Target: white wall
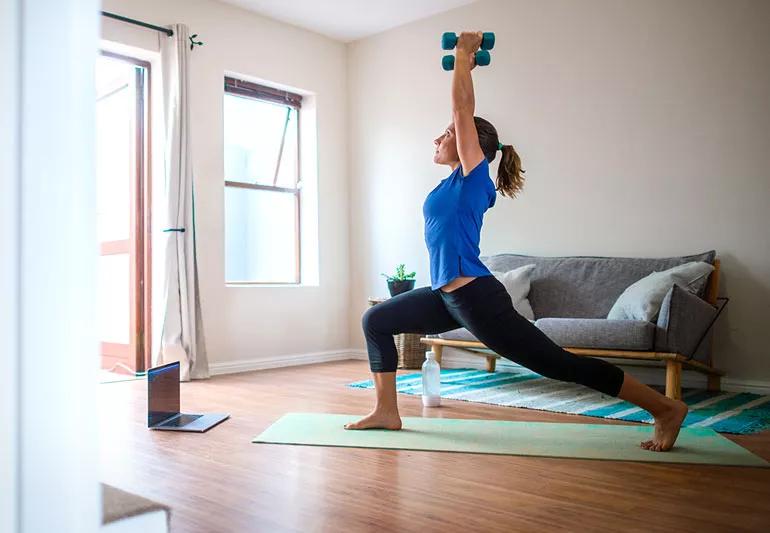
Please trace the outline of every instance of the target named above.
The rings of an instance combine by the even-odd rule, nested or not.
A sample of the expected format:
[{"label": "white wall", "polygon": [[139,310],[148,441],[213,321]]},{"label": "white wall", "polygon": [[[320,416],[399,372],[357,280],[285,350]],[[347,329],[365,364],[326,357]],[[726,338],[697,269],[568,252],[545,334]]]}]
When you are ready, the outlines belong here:
[{"label": "white wall", "polygon": [[[205,0],[104,0],[103,10],[157,24],[185,23],[205,44],[193,51],[190,65],[193,154],[196,183],[196,205],[202,310],[208,355],[213,372],[243,369],[269,357],[309,353],[344,354],[348,341],[349,242],[347,213],[348,197],[346,146],[346,55],[343,43],[224,4]],[[314,242],[303,234],[303,247],[310,257],[320,257],[320,285],[299,287],[225,287],[224,259],[223,94],[223,78],[229,72],[277,83],[312,94],[307,108],[316,111],[315,123],[303,122],[302,128],[317,128],[318,251]],[[102,37],[151,51],[158,49],[158,33],[103,18]],[[303,137],[304,162],[315,162],[315,148]],[[313,183],[307,197],[314,196]]]},{"label": "white wall", "polygon": [[98,530],[101,515],[99,486],[97,480],[97,437],[95,424],[88,422],[96,397],[98,360],[97,341],[94,331],[96,300],[94,282],[96,271],[96,186],[94,162],[94,62],[96,50],[98,1],[90,0],[25,0],[3,0],[0,12],[0,58],[4,73],[0,81],[0,97],[7,108],[0,116],[0,289],[3,304],[0,308],[0,362],[3,371],[0,380],[0,531],[32,533],[42,531],[89,532]]},{"label": "white wall", "polygon": [[440,33],[471,29],[497,32],[491,67],[475,69],[476,113],[493,121],[505,143],[514,144],[520,152],[528,183],[518,200],[503,199],[486,215],[481,244],[482,255],[507,252],[549,255],[669,256],[716,249],[723,262],[722,292],[733,299],[718,327],[716,365],[727,370],[731,379],[770,383],[767,347],[770,343],[770,164],[770,3],[763,1],[569,0],[486,0],[353,43],[349,48],[351,218],[351,346],[364,347],[359,321],[369,295],[387,295],[382,273],[402,262],[418,272],[418,286],[429,284],[428,258],[423,241],[421,206],[426,194],[450,171],[432,164],[433,140],[450,121],[450,74],[441,71]]}]

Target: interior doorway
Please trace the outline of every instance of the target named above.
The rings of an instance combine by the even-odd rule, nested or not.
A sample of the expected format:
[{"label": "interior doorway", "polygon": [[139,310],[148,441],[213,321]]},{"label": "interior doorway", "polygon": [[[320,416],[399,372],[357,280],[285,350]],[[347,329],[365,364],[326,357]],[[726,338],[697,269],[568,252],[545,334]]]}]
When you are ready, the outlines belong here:
[{"label": "interior doorway", "polygon": [[103,51],[96,61],[96,151],[98,259],[98,322],[102,371],[121,375],[142,375],[150,365],[151,329],[151,241],[149,231],[151,227],[150,118],[150,64],[144,61]]}]

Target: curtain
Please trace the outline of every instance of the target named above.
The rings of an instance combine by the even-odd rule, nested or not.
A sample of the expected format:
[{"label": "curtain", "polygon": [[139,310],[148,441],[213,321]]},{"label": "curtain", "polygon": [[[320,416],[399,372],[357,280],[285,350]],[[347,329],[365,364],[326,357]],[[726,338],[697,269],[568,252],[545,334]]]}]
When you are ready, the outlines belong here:
[{"label": "curtain", "polygon": [[194,184],[191,148],[188,63],[190,54],[187,25],[176,24],[169,27],[175,34],[169,38],[161,38],[161,56],[163,75],[163,91],[165,126],[165,172],[167,207],[166,243],[163,324],[156,364],[180,361],[180,379],[184,381],[210,377],[205,346],[200,303],[195,233]]}]

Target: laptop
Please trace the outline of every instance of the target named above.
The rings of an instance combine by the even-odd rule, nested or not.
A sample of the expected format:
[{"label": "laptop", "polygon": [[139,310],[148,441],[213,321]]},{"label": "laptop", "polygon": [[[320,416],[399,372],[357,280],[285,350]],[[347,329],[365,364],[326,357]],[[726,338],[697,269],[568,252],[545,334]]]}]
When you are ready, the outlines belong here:
[{"label": "laptop", "polygon": [[229,418],[229,414],[184,414],[180,412],[180,362],[174,362],[147,370],[148,396],[148,428],[159,430],[198,432],[203,432]]}]

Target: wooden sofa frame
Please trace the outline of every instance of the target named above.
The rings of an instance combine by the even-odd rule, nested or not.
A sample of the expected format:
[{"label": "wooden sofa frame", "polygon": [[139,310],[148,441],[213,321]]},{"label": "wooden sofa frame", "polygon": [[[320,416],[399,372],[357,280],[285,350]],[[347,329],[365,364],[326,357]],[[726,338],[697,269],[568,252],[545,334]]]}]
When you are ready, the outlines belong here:
[{"label": "wooden sofa frame", "polygon": [[[713,350],[710,351],[708,364],[689,359],[685,355],[669,352],[614,350],[578,348],[565,347],[566,350],[576,355],[624,359],[632,361],[660,361],[665,363],[666,373],[666,383],[665,392],[667,397],[675,399],[681,399],[681,376],[683,367],[707,374],[707,387],[709,391],[719,391],[721,387],[721,378],[725,373],[713,366]],[[440,365],[444,346],[466,349],[476,355],[486,358],[486,371],[495,372],[496,361],[500,356],[494,353],[479,341],[469,341],[445,339],[434,337],[421,337],[420,342],[430,347]],[[710,275],[706,290],[706,301],[716,306],[719,285],[720,259],[715,259],[714,269]],[[475,350],[485,350],[490,353],[479,353]]]}]

